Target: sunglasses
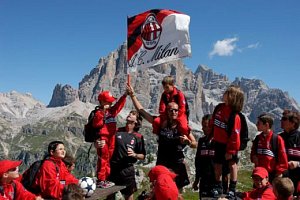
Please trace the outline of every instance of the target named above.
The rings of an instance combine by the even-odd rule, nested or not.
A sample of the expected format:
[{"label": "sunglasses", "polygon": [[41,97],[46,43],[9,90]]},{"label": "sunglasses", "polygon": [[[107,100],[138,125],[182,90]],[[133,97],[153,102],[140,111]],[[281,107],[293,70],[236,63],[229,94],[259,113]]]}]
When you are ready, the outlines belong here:
[{"label": "sunglasses", "polygon": [[178,109],[169,109],[170,112],[178,112]]}]

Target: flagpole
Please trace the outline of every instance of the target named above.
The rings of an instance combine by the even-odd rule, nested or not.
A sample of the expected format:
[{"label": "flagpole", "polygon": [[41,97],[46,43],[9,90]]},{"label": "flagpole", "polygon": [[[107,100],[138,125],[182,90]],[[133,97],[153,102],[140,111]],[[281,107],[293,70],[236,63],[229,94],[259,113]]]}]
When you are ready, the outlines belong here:
[{"label": "flagpole", "polygon": [[128,15],[127,18],[127,23],[126,21],[127,25],[126,29],[127,37],[126,36],[127,43],[127,47],[126,50],[127,48],[126,59],[127,73],[127,84],[129,87],[130,83],[130,78],[131,80],[130,73],[128,67]]}]

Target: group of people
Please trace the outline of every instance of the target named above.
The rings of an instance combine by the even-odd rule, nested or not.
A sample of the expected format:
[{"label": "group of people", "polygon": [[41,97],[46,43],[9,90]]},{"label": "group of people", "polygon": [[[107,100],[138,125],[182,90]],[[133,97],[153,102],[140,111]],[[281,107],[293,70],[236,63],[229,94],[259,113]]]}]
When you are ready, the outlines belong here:
[{"label": "group of people", "polygon": [[[64,162],[66,151],[64,147],[64,143],[60,141],[52,141],[48,146],[48,153],[43,160],[41,165],[35,176],[31,185],[30,186],[30,191],[26,189],[22,184],[22,175],[19,174],[19,167],[22,163],[22,161],[4,160],[0,160],[0,200],[32,200],[55,199],[61,199],[64,197],[65,200],[77,199],[79,200],[83,198],[83,194],[78,187],[78,180],[72,175],[71,171],[74,167],[75,160],[71,159],[68,159]],[[80,191],[77,194],[74,189],[69,189],[73,187]],[[68,170],[68,166],[67,162],[71,164]],[[75,196],[79,196],[79,198],[72,198]]]},{"label": "group of people", "polygon": [[[153,191],[157,191],[151,195],[158,199],[170,199],[164,195],[179,196],[180,190],[189,183],[188,175],[184,160],[184,155],[183,150],[186,145],[196,149],[197,142],[190,130],[186,113],[186,104],[185,97],[183,93],[175,87],[174,80],[171,76],[167,76],[162,81],[164,92],[162,95],[159,106],[159,116],[155,116],[146,111],[138,100],[131,85],[127,83],[126,92],[118,100],[108,91],[101,92],[98,97],[99,103],[99,107],[93,119],[93,126],[99,129],[98,139],[95,142],[98,157],[97,166],[97,186],[103,188],[108,188],[115,184],[127,186],[121,192],[127,200],[133,199],[133,195],[137,190],[134,165],[135,161],[145,159],[146,152],[145,148],[143,135],[138,133],[143,118],[153,125],[153,133],[158,136],[157,168],[153,169],[155,173],[151,170],[149,173],[150,180],[153,184]],[[125,127],[117,128],[116,117],[126,103],[126,96],[130,96],[136,110],[132,110],[126,118],[126,123]],[[168,173],[169,179],[159,179],[163,181],[156,180],[160,176],[155,172]],[[172,188],[165,192],[157,193],[162,187],[165,180],[169,180],[165,183],[165,187]],[[171,175],[176,173],[176,176]],[[111,104],[116,101],[114,105]]]},{"label": "group of people", "polygon": [[[159,115],[155,116],[145,110],[137,98],[132,86],[128,83],[126,87],[126,92],[118,100],[108,91],[101,92],[98,96],[99,106],[95,113],[92,123],[94,128],[98,129],[98,136],[94,144],[98,154],[97,169],[97,187],[108,188],[116,184],[127,186],[121,192],[126,200],[133,200],[133,195],[137,190],[134,165],[138,160],[145,160],[146,152],[143,135],[138,132],[141,126],[143,118],[153,125],[153,133],[157,136],[158,146],[156,166],[150,170],[148,175],[153,189],[146,198],[150,199],[163,200],[167,199],[174,200],[182,198],[181,194],[182,188],[190,183],[184,158],[183,149],[187,146],[198,149],[195,157],[196,177],[192,185],[195,190],[199,189],[199,199],[204,196],[218,198],[223,194],[228,199],[287,199],[299,195],[300,157],[300,134],[298,130],[300,118],[297,112],[285,110],[281,119],[281,125],[283,133],[278,134],[272,132],[273,118],[268,114],[263,114],[258,117],[257,124],[257,129],[260,133],[254,139],[251,152],[251,160],[254,164],[252,176],[254,190],[240,194],[235,191],[238,179],[238,164],[239,160],[238,153],[240,146],[240,134],[242,126],[241,119],[239,114],[242,110],[244,102],[244,94],[238,86],[229,86],[223,96],[223,102],[216,107],[212,115],[205,115],[202,120],[202,128],[205,135],[197,142],[190,129],[188,120],[186,99],[182,91],[176,88],[173,76],[167,76],[161,81],[164,91],[159,102]],[[43,163],[35,179],[33,186],[37,188],[38,194],[32,194],[23,188],[18,181],[18,167],[22,162],[6,160],[0,161],[0,199],[41,199],[45,198],[62,199],[72,195],[67,191],[73,191],[78,181],[70,172],[74,166],[75,161],[66,159],[65,164],[63,161],[65,154],[64,144],[59,141],[49,143],[48,150],[49,156]],[[127,96],[130,97],[136,110],[131,110],[126,119],[126,126],[118,128],[116,118],[118,114],[125,105]],[[228,119],[234,112],[234,122],[232,128],[228,134]],[[107,199],[114,199],[113,194]]]},{"label": "group of people", "polygon": [[[300,132],[298,131],[300,120],[300,116],[298,112],[289,110],[284,110],[281,120],[281,125],[283,132],[278,134],[274,133],[272,129],[274,118],[269,114],[264,113],[258,116],[256,125],[258,132],[252,144],[250,158],[255,167],[252,174],[253,186],[253,191],[236,194],[238,154],[240,142],[241,122],[240,116],[236,114],[234,122],[234,128],[228,134],[228,120],[231,112],[241,112],[244,100],[242,91],[237,86],[230,86],[225,92],[223,96],[223,102],[216,107],[212,115],[208,114],[202,118],[202,128],[205,135],[199,139],[195,160],[196,176],[193,185],[194,190],[199,188],[199,197],[207,196],[216,198],[225,194],[226,199],[288,199],[292,199],[293,195],[299,198],[300,186]],[[284,183],[288,192],[283,192],[284,188],[281,183]],[[276,193],[276,189],[282,191]]]}]

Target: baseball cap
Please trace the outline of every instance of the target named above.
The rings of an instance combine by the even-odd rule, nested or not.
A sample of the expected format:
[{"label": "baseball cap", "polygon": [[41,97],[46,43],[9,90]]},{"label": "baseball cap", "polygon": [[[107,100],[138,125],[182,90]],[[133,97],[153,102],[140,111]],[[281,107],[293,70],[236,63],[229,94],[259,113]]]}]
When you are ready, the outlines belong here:
[{"label": "baseball cap", "polygon": [[98,101],[105,101],[111,103],[115,101],[116,99],[116,98],[112,96],[112,94],[108,91],[105,91],[101,92],[98,96]]},{"label": "baseball cap", "polygon": [[6,160],[0,160],[0,177],[6,172],[7,172],[11,169],[18,167],[20,164],[21,166],[22,161],[18,161]]},{"label": "baseball cap", "polygon": [[252,176],[256,175],[257,176],[258,176],[263,179],[264,178],[268,177],[268,172],[265,168],[261,167],[258,167],[254,168],[254,169],[252,173]]}]

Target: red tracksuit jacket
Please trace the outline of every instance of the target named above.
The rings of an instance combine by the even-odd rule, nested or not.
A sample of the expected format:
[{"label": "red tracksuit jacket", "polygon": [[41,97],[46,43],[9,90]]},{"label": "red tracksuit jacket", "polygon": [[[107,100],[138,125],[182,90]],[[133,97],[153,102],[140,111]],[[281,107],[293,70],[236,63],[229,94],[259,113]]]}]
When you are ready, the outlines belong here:
[{"label": "red tracksuit jacket", "polygon": [[285,149],[285,145],[283,140],[281,136],[279,134],[278,137],[278,151],[277,155],[278,157],[276,160],[274,153],[272,152],[270,144],[271,142],[273,131],[270,131],[268,135],[263,136],[265,134],[261,133],[257,136],[258,138],[258,142],[257,149],[255,149],[254,145],[252,146],[251,155],[251,161],[254,162],[254,156],[257,156],[259,162],[258,163],[254,163],[256,168],[257,167],[264,167],[270,173],[282,174],[284,171],[288,169],[288,165],[287,156]]},{"label": "red tracksuit jacket", "polygon": [[[33,186],[37,186],[40,187],[41,191],[40,195],[44,198],[57,199],[61,199],[62,197],[63,190],[64,186],[69,184],[72,183],[78,184],[78,179],[75,178],[67,169],[65,165],[61,159],[50,157],[49,160],[45,160],[37,174],[35,181]],[[59,173],[57,173],[56,165],[58,167]],[[53,162],[54,160],[55,164]]]},{"label": "red tracksuit jacket", "polygon": [[13,184],[6,184],[2,185],[0,182],[0,187],[3,187],[3,191],[0,191],[0,200],[34,200],[36,196],[33,194],[26,190],[20,182],[14,180],[13,183],[14,181],[16,191],[14,191],[14,187]]},{"label": "red tracksuit jacket", "polygon": [[235,116],[235,121],[234,126],[232,130],[232,133],[229,138],[229,136],[226,130],[231,111],[231,108],[223,103],[222,103],[215,108],[219,110],[214,110],[214,114],[211,123],[213,123],[213,133],[214,141],[219,143],[226,144],[226,152],[229,154],[237,154],[238,151],[240,146],[240,137],[241,123],[240,118],[238,114]]},{"label": "red tracksuit jacket", "polygon": [[112,156],[114,150],[115,144],[115,136],[117,129],[116,117],[119,112],[121,111],[124,106],[126,102],[126,95],[123,95],[111,108],[107,109],[105,114],[103,110],[98,110],[95,114],[95,116],[93,120],[93,127],[98,128],[100,128],[99,132],[100,138],[101,140],[105,140],[106,144],[103,148],[97,148],[98,161],[97,162],[97,176],[98,180],[102,181],[107,179],[110,173],[110,160]]},{"label": "red tracksuit jacket", "polygon": [[150,179],[150,181],[155,183],[154,186],[153,190],[155,198],[155,200],[177,200],[178,198],[179,193],[176,185],[174,180],[177,175],[169,170],[169,169],[161,165],[157,165],[151,169],[148,175]]},{"label": "red tracksuit jacket", "polygon": [[243,199],[244,200],[275,200],[277,199],[274,193],[271,185],[268,185],[267,187],[255,189],[249,192],[245,192],[244,195],[245,195]]}]

